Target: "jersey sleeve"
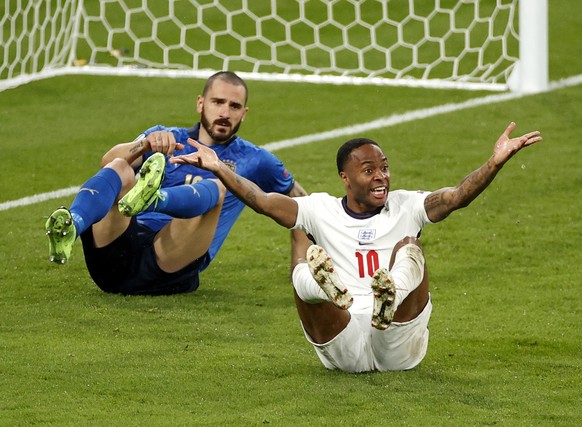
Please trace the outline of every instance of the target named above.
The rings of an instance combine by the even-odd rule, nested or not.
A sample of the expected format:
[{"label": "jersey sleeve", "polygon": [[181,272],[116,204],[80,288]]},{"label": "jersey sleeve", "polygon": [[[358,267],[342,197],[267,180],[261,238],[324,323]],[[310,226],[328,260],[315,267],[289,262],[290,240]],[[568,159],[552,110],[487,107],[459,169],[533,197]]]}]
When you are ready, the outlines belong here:
[{"label": "jersey sleeve", "polygon": [[142,133],[143,136],[146,136],[152,133],[152,132],[166,130],[168,129],[165,126],[161,125],[156,125],[149,128]]},{"label": "jersey sleeve", "polygon": [[425,191],[416,191],[413,200],[413,215],[415,215],[415,219],[421,226],[427,224],[432,224],[426,212],[424,205],[425,200],[430,193],[431,192]]},{"label": "jersey sleeve", "polygon": [[[296,222],[292,229],[299,229],[311,235],[314,231],[317,225],[313,222],[317,218],[316,214],[318,210],[317,206],[317,202],[320,198],[319,193],[313,193],[307,196],[295,197],[294,199],[298,205],[298,209]],[[320,204],[319,209],[320,213],[323,209]]]},{"label": "jersey sleeve", "polygon": [[151,133],[157,131],[169,131],[173,133],[177,143],[187,143],[188,137],[187,129],[178,127],[168,127],[161,125],[155,125],[144,131],[137,139],[143,136],[147,136]]},{"label": "jersey sleeve", "polygon": [[287,194],[292,190],[294,183],[294,177],[285,167],[282,162],[275,155],[264,149],[259,149],[258,154],[260,157],[259,162],[259,166],[253,180],[262,190],[268,193],[271,192],[275,192],[283,194]]}]

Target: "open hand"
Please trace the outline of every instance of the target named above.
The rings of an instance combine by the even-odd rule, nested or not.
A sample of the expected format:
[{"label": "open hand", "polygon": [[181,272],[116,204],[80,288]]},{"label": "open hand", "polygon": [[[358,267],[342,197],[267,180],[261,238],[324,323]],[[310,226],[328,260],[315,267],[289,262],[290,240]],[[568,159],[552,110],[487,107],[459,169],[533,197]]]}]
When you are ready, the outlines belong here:
[{"label": "open hand", "polygon": [[511,138],[510,137],[511,132],[515,129],[516,124],[512,121],[501,135],[495,144],[493,152],[494,162],[499,165],[502,165],[506,162],[516,153],[523,148],[543,140],[539,131],[530,132],[519,137]]},{"label": "open hand", "polygon": [[214,150],[194,140],[189,138],[188,143],[196,148],[199,151],[186,155],[182,155],[171,157],[169,160],[170,163],[183,164],[190,164],[200,168],[215,172],[219,167],[221,161],[219,159]]}]

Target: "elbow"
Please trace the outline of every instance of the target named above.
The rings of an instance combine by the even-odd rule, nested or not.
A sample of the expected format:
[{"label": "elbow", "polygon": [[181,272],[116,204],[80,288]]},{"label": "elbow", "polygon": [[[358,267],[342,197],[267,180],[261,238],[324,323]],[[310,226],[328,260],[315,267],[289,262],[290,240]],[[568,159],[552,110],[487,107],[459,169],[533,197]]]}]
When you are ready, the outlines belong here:
[{"label": "elbow", "polygon": [[270,218],[278,224],[288,229],[294,228],[295,223],[292,219],[287,216],[286,213],[278,210],[269,209],[269,207],[264,205],[256,204],[254,205],[248,205],[257,213],[263,215]]},{"label": "elbow", "polygon": [[104,167],[114,161],[118,156],[116,156],[117,150],[116,152],[115,147],[106,152],[102,157],[101,160],[101,167]]},{"label": "elbow", "polygon": [[268,211],[261,207],[257,205],[250,205],[250,206],[253,210],[255,212],[262,215],[266,216],[270,216]]},{"label": "elbow", "polygon": [[269,208],[269,205],[264,198],[260,198],[253,194],[248,194],[247,197],[239,197],[245,204],[258,214],[274,218]]},{"label": "elbow", "polygon": [[473,200],[462,200],[455,206],[453,210],[457,210],[465,208],[469,206],[472,201]]},{"label": "elbow", "polygon": [[102,157],[101,162],[101,168],[105,167],[108,164],[113,160],[106,154]]}]

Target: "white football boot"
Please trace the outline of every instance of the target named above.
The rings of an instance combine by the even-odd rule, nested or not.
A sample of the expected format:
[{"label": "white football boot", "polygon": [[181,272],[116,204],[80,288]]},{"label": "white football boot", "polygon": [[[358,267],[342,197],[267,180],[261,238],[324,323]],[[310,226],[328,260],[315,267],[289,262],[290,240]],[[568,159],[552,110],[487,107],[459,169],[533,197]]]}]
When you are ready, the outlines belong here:
[{"label": "white football boot", "polygon": [[349,308],[353,302],[353,298],[344,284],[342,284],[334,268],[332,260],[322,247],[315,245],[311,245],[307,251],[307,260],[312,276],[333,304],[339,308],[345,310]]}]

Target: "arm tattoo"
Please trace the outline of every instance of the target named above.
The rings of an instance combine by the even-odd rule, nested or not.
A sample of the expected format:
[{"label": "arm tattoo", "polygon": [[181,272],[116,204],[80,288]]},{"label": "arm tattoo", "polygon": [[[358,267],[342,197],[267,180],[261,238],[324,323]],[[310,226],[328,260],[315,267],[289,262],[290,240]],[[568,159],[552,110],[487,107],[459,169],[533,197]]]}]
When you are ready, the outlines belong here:
[{"label": "arm tattoo", "polygon": [[244,198],[253,209],[256,209],[257,207],[257,197],[255,191],[251,189],[246,194]]},{"label": "arm tattoo", "polygon": [[425,209],[431,220],[437,222],[446,218],[449,214],[458,209],[466,207],[477,197],[481,194],[494,179],[499,169],[489,159],[485,164],[465,177],[456,187],[443,188],[432,193],[425,199]]},{"label": "arm tattoo", "polygon": [[440,206],[442,205],[442,201],[443,197],[441,192],[436,192],[429,194],[426,199],[425,204],[425,208],[427,211],[436,209]]},{"label": "arm tattoo", "polygon": [[463,179],[457,187],[458,193],[456,195],[462,208],[470,203],[480,194],[485,190],[493,180],[496,175],[498,170],[493,167],[490,158],[483,166],[473,172]]},{"label": "arm tattoo", "polygon": [[131,147],[130,151],[129,151],[131,155],[133,155],[139,152],[143,149],[144,145],[143,139],[141,140],[140,140],[132,147]]},{"label": "arm tattoo", "polygon": [[[240,191],[240,195],[244,202],[250,207],[255,210],[258,208],[257,201],[257,193],[253,183],[248,180],[244,179],[238,175],[236,175],[236,181],[241,190]],[[243,195],[243,191],[247,191],[244,193]]]}]

